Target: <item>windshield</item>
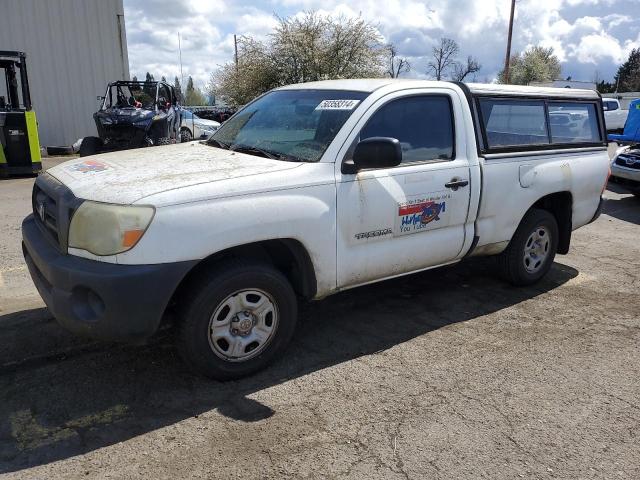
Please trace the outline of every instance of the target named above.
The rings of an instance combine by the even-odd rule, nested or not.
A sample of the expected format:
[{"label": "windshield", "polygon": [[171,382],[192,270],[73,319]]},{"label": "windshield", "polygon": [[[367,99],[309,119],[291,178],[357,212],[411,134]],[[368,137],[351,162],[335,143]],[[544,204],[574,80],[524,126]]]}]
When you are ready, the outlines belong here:
[{"label": "windshield", "polygon": [[268,93],[243,109],[230,119],[206,142],[210,145],[253,153],[258,149],[264,155],[296,161],[315,162],[319,160],[340,129],[360,102],[366,97],[369,93],[338,90],[281,90]]},{"label": "windshield", "polygon": [[156,88],[156,84],[152,83],[141,83],[139,84],[111,85],[108,90],[104,106],[105,109],[114,108],[136,108],[155,109]]}]

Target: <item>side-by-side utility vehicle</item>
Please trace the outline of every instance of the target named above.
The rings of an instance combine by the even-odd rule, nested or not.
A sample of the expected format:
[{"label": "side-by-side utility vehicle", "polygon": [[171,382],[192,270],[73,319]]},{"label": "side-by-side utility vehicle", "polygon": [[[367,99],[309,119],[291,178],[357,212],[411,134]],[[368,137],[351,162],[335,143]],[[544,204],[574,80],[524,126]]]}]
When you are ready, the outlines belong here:
[{"label": "side-by-side utility vehicle", "polygon": [[572,231],[596,219],[610,168],[601,99],[595,91],[385,79],[329,81],[288,86],[266,93],[237,112],[204,142],[105,154],[66,162],[38,177],[33,190],[33,213],[23,221],[24,256],[33,279],[50,310],[62,325],[79,334],[112,340],[141,341],[154,334],[167,317],[177,323],[177,340],[183,356],[197,371],[218,379],[238,378],[262,368],[284,351],[296,324],[298,299],[319,299],[345,289],[453,263],[474,255],[497,255],[503,275],[514,285],[532,285],[547,273],[557,253],[568,253]]},{"label": "side-by-side utility vehicle", "polygon": [[99,97],[102,103],[100,109],[93,115],[99,137],[86,137],[82,139],[79,152],[81,157],[94,155],[98,153],[151,146],[166,145],[180,141],[181,112],[173,86],[165,82],[145,81],[118,81],[109,84],[104,97]]}]

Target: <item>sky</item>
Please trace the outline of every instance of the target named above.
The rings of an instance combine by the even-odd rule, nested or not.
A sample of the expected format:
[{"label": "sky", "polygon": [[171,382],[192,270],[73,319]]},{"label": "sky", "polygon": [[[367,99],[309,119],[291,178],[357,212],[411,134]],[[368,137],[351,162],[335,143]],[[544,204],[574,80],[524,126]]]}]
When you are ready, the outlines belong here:
[{"label": "sky", "polygon": [[[178,36],[180,31],[182,54],[182,73],[185,79],[190,75],[201,89],[208,83],[211,74],[221,65],[233,60],[233,33],[266,40],[277,22],[277,16],[286,17],[313,10],[329,15],[360,16],[377,28],[385,41],[395,44],[399,56],[408,58],[412,70],[404,76],[427,78],[426,68],[432,48],[443,36],[456,40],[460,44],[461,60],[470,54],[478,59],[483,68],[476,74],[476,81],[489,82],[494,80],[504,63],[510,6],[511,0],[351,0],[260,0],[251,2],[239,0],[124,0],[126,29],[131,76],[143,78],[148,70],[157,80],[163,75],[170,79],[180,75]],[[517,0],[512,47],[512,52],[519,52],[536,45],[552,47],[561,62],[563,79],[570,76],[575,80],[593,81],[594,77],[611,81],[621,63],[625,61],[633,48],[640,48],[640,0]]]}]

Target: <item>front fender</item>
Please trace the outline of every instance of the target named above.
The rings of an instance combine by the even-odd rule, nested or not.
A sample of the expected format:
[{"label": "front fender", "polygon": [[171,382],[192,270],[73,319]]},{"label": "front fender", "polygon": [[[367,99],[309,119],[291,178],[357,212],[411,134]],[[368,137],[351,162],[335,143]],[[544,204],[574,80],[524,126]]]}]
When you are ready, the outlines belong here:
[{"label": "front fender", "polygon": [[163,207],[157,209],[152,223],[138,245],[131,250],[117,256],[117,263],[136,264],[151,264],[203,259],[218,252],[237,246],[271,239],[290,238],[299,241],[308,252],[316,272],[317,284],[317,296],[323,296],[335,288],[336,276],[335,184],[326,184],[243,196],[236,196]]}]

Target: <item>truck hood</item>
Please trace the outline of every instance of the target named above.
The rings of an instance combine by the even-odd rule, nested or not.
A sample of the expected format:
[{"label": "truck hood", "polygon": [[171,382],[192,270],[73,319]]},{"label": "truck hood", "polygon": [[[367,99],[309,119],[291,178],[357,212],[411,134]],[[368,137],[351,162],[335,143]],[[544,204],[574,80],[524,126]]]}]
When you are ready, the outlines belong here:
[{"label": "truck hood", "polygon": [[121,204],[131,204],[145,197],[171,190],[202,184],[265,174],[293,169],[302,165],[297,163],[273,160],[221,149],[194,142],[187,143],[114,152],[71,160],[51,168],[46,171],[73,191],[75,197],[102,202]]}]

